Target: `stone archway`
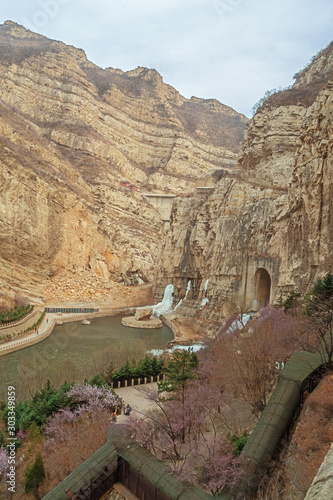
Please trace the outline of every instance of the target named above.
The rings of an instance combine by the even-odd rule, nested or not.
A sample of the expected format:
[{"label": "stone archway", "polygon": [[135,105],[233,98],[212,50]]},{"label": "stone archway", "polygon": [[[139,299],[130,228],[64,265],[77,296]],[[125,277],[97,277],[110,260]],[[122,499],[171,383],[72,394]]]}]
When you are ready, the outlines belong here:
[{"label": "stone archway", "polygon": [[269,273],[263,268],[259,268],[256,272],[255,278],[256,284],[256,294],[257,304],[259,308],[264,307],[268,305],[270,301],[271,285],[271,279]]}]

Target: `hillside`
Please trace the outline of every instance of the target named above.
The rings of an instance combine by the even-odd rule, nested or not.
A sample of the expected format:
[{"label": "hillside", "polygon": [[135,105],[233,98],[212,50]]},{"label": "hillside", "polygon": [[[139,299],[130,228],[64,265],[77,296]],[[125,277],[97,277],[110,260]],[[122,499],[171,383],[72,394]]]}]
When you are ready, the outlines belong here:
[{"label": "hillside", "polygon": [[87,60],[83,51],[34,33],[10,21],[6,21],[0,28],[0,171],[2,190],[0,200],[0,276],[3,302],[12,303],[16,294],[43,299],[43,288],[49,279],[64,271],[78,279],[88,271],[107,282],[111,279],[131,284],[151,280],[162,229],[160,216],[147,202],[141,194],[146,191],[185,195],[193,191],[195,181],[209,170],[222,167],[232,169],[239,155],[247,118],[215,100],[186,99],[164,82],[155,70],[140,68],[127,72],[110,68],[103,70]]},{"label": "hillside", "polygon": [[[222,316],[236,310],[255,310],[269,302],[273,303],[285,298],[292,291],[304,293],[314,280],[333,268],[332,237],[333,226],[331,195],[333,168],[332,140],[333,82],[333,44],[327,48],[315,57],[310,66],[300,73],[291,90],[273,95],[260,107],[250,123],[245,135],[244,146],[236,170],[226,173],[206,200],[197,198],[177,199],[173,207],[171,228],[163,242],[162,255],[157,281],[156,293],[161,294],[166,284],[173,282],[175,289],[175,303],[184,298],[188,281],[191,280],[191,291],[176,312],[180,315],[191,316],[195,315],[219,322]],[[298,98],[288,99],[292,95]]]}]

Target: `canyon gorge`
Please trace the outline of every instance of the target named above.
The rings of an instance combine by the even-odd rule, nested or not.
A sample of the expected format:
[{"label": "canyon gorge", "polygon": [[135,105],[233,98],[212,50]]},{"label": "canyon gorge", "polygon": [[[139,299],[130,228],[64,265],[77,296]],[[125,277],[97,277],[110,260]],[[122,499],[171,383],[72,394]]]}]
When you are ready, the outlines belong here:
[{"label": "canyon gorge", "polygon": [[[127,72],[111,68],[101,69],[88,60],[83,51],[34,33],[9,20],[0,27],[0,107],[1,242],[0,271],[2,304],[12,305],[18,295],[40,302],[50,298],[45,291],[62,292],[67,300],[95,299],[96,281],[102,290],[146,283],[152,283],[156,300],[160,299],[167,284],[174,284],[174,305],[187,296],[177,309],[178,316],[196,316],[215,324],[232,309],[257,310],[259,306],[284,299],[290,292],[305,292],[313,280],[332,269],[332,116],[333,44],[321,51],[305,69],[299,72],[292,87],[274,94],[265,101],[251,120],[213,99],[185,98],[164,82],[156,70],[139,67]],[[167,226],[152,201],[164,197],[171,210]],[[91,287],[79,296],[75,285],[90,282]]]},{"label": "canyon gorge", "polygon": [[[12,305],[18,295],[37,302],[43,300],[52,283],[64,293],[64,287],[72,289],[72,294],[61,294],[65,298],[90,300],[96,287],[102,289],[109,282],[131,285],[154,280],[160,242],[164,233],[160,214],[149,202],[146,194],[163,194],[171,200],[175,195],[186,196],[194,191],[196,180],[212,169],[223,168],[232,171],[240,152],[247,118],[215,100],[186,99],[164,82],[156,71],[140,67],[126,73],[113,68],[102,69],[88,61],[83,51],[34,33],[8,20],[0,28],[0,130],[1,152],[0,160],[1,192],[0,202],[1,238],[0,272],[2,304]],[[91,287],[78,297],[75,284],[91,280]]]},{"label": "canyon gorge", "polygon": [[[214,99],[186,98],[165,82],[157,70],[140,67],[126,72],[112,67],[102,69],[89,60],[83,50],[49,39],[7,20],[0,28],[0,307],[5,310],[24,302],[42,305],[54,305],[102,307],[101,315],[109,315],[111,309],[139,306],[152,306],[135,312],[137,321],[150,321],[152,312],[172,328],[175,338],[169,344],[201,342],[221,331],[223,320],[231,313],[252,313],[267,305],[281,304],[292,293],[304,295],[317,280],[333,270],[333,210],[332,197],[333,171],[333,42],[313,57],[308,66],[295,75],[292,87],[274,93],[264,100],[250,119]],[[269,360],[267,365],[278,379],[275,359],[286,360],[290,354]],[[87,355],[92,357],[92,349],[83,339],[79,336]],[[226,363],[217,356],[218,365],[227,374]],[[252,335],[251,328],[239,338]],[[133,317],[124,322],[133,327]]]},{"label": "canyon gorge", "polygon": [[207,199],[189,198],[177,198],[174,203],[171,218],[171,228],[163,241],[156,290],[160,295],[166,283],[174,283],[176,300],[185,296],[188,281],[191,280],[191,292],[177,310],[179,314],[204,318],[217,322],[225,314],[236,311],[255,310],[264,305],[284,300],[292,292],[304,294],[316,279],[332,269],[332,179],[333,43],[315,57],[310,65],[298,74],[292,87],[270,96],[257,111],[247,128],[242,152],[234,170],[224,171],[214,190],[208,192]]}]

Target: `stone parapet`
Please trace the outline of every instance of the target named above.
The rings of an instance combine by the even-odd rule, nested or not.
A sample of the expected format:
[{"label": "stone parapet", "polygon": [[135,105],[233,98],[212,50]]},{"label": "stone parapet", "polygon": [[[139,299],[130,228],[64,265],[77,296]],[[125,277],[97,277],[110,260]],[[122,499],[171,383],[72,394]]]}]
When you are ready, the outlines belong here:
[{"label": "stone parapet", "polygon": [[0,336],[3,335],[19,333],[25,330],[35,324],[38,320],[42,313],[39,309],[34,309],[33,311],[19,320],[11,323],[7,325],[2,325],[0,328]]}]

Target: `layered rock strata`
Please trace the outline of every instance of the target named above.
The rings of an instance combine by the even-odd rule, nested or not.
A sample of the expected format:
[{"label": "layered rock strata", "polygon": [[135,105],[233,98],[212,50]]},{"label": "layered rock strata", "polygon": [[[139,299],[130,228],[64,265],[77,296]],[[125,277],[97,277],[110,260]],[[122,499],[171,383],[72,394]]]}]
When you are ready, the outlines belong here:
[{"label": "layered rock strata", "polygon": [[162,245],[160,268],[157,279],[156,293],[160,296],[165,285],[173,282],[175,289],[175,304],[185,296],[188,281],[191,280],[191,291],[177,310],[178,314],[191,315],[196,314],[216,321],[229,312],[255,310],[259,307],[285,298],[290,291],[305,292],[314,279],[333,268],[332,234],[333,226],[331,194],[333,169],[332,154],[332,132],[333,43],[328,48],[316,57],[310,66],[300,74],[293,88],[273,96],[260,108],[252,120],[246,133],[244,147],[237,169],[233,172],[226,172],[208,198],[176,199],[171,217],[171,228]]},{"label": "layered rock strata", "polygon": [[160,214],[150,205],[142,193],[154,191],[173,194],[185,194],[193,191],[196,180],[207,171],[222,167],[232,170],[240,150],[247,118],[214,100],[185,99],[174,89],[164,83],[157,71],[140,68],[126,73],[110,68],[103,70],[87,60],[83,51],[34,33],[8,20],[0,28],[0,178],[1,185],[0,208],[0,278],[3,301],[21,293],[37,300],[43,300],[42,284],[64,270],[78,275],[89,269],[104,280],[114,279],[129,284],[141,283],[152,278],[162,227]]}]

